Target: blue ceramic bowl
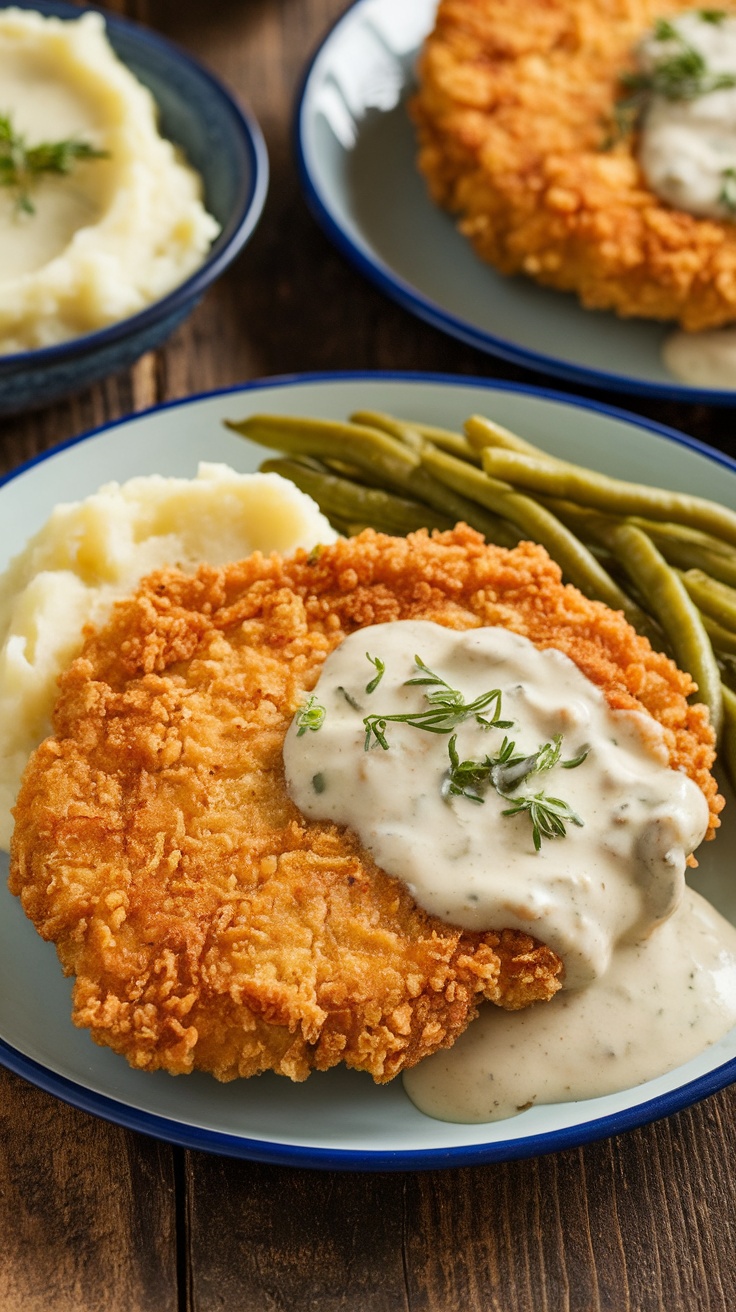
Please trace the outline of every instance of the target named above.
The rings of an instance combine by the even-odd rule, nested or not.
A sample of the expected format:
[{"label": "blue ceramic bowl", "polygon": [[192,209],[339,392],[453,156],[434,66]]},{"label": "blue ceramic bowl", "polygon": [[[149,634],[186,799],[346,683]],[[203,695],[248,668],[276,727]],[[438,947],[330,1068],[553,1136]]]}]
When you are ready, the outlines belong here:
[{"label": "blue ceramic bowl", "polygon": [[[161,133],[178,145],[203,179],[205,205],[222,227],[203,264],[180,286],[142,311],[109,327],[54,346],[0,356],[0,415],[40,406],[131,365],[142,354],[161,343],[192,310],[203,294],[239,253],[255,228],[264,205],[268,183],[268,159],[262,135],[255,120],[203,66],[159,35],[106,12],[107,35],[118,56],[151,91],[159,107]],[[79,18],[81,10],[61,0],[13,0],[14,6],[65,19]]]}]

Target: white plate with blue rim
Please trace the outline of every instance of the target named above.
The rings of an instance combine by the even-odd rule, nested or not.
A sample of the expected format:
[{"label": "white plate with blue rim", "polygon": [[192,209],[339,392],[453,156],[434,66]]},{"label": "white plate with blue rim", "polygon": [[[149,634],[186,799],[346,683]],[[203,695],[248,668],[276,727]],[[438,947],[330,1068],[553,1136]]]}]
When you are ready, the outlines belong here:
[{"label": "white plate with blue rim", "polygon": [[[6,887],[8,858],[1,854],[0,869],[0,1063],[63,1100],[110,1121],[180,1145],[238,1157],[306,1167],[360,1170],[416,1169],[468,1165],[559,1150],[614,1134],[682,1109],[736,1080],[736,1029],[681,1068],[634,1088],[592,1100],[533,1107],[513,1118],[482,1125],[451,1124],[426,1117],[411,1104],[399,1079],[379,1088],[368,1076],[342,1069],[313,1074],[301,1085],[271,1074],[223,1085],[202,1073],[178,1077],[132,1070],[121,1056],[97,1046],[71,1023],[71,981],[63,979],[53,946],[41,940]],[[483,413],[558,455],[624,477],[658,484],[665,468],[669,486],[716,499],[736,510],[736,463],[680,434],[591,401],[507,384],[436,376],[365,373],[290,377],[268,380],[163,406],[76,438],[22,467],[0,484],[0,570],[59,503],[90,494],[106,481],[153,473],[193,477],[199,460],[223,461],[244,472],[255,471],[266,453],[223,427],[222,421],[260,412],[344,419],[355,409],[382,410],[457,430],[471,413]],[[736,844],[736,805],[730,797],[718,840],[701,848],[696,887],[736,924],[733,854]]]},{"label": "white plate with blue rim", "polygon": [[480,261],[449,215],[434,205],[417,170],[415,134],[407,113],[407,102],[414,89],[417,52],[434,23],[437,0],[356,0],[330,31],[310,63],[297,100],[295,126],[297,157],[303,189],[310,208],[332,241],[361,272],[406,309],[441,330],[493,356],[576,383],[639,395],[713,404],[735,404],[736,391],[695,387],[678,382],[666,369],[660,352],[671,327],[651,321],[618,318],[613,313],[583,309],[574,295],[546,289],[523,277],[504,277]]}]

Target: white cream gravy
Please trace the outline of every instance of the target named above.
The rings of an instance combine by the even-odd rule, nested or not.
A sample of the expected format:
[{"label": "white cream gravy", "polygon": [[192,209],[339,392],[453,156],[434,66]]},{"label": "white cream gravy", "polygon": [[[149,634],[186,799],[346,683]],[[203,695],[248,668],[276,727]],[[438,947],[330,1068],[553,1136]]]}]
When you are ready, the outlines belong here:
[{"label": "white cream gravy", "polygon": [[725,327],[694,333],[676,331],[668,335],[663,344],[662,351],[663,362],[672,375],[690,386],[721,390],[736,390],[736,327]]},{"label": "white cream gravy", "polygon": [[725,1035],[736,1023],[736,930],[690,888],[675,914],[640,943],[619,946],[607,974],[585,988],[559,992],[550,1002],[510,1013],[486,1003],[480,1014],[450,1050],[437,1052],[403,1075],[404,1088],[421,1112],[438,1119],[471,1124],[510,1117],[532,1105],[592,1098],[633,1087],[679,1066]]},{"label": "white cream gravy", "polygon": [[[661,731],[647,716],[611,711],[602,695],[566,656],[556,651],[538,651],[526,638],[495,628],[457,632],[420,620],[373,626],[351,636],[328,658],[314,695],[326,714],[319,730],[302,729],[297,716],[287,735],[284,756],[288,788],[305,815],[349,825],[386,870],[406,880],[418,902],[434,915],[471,929],[517,927],[556,948],[567,966],[563,989],[552,1001],[509,1014],[489,1004],[450,1051],[437,1053],[403,1076],[406,1090],[421,1111],[442,1120],[479,1122],[507,1117],[537,1102],[577,1100],[627,1088],[671,1069],[722,1037],[736,1021],[736,930],[684,884],[685,858],[704,837],[708,808],[698,788],[682,774],[669,769]],[[407,713],[425,708],[424,689],[404,682],[418,674],[414,654],[470,699],[493,688],[502,689],[500,717],[514,720],[513,728],[484,729],[470,721],[457,728],[461,759],[497,753],[506,734],[528,753],[562,733],[562,760],[590,748],[581,765],[530,776],[514,795],[544,791],[570,803],[584,822],[535,851],[527,815],[502,816],[508,802],[489,787],[482,804],[442,795],[448,764],[448,735],[435,735],[402,723],[386,722],[387,751],[376,745],[365,751],[365,715]],[[386,671],[372,694],[365,691],[377,669],[365,654],[382,659]]]},{"label": "white cream gravy", "polygon": [[[736,220],[736,87],[728,87],[688,99],[673,100],[661,95],[653,95],[643,120],[639,144],[639,159],[650,188],[675,208],[706,218]],[[697,333],[674,331],[663,342],[662,359],[670,374],[689,386],[721,390],[736,390],[736,328],[727,327]],[[700,54],[709,73],[736,76],[736,18],[724,15],[715,21],[706,21],[696,9],[670,20],[686,45]],[[650,72],[659,61],[682,50],[678,42],[658,41],[651,35],[640,44],[637,52],[640,69]]]},{"label": "white cream gravy", "polygon": [[[541,938],[562,957],[570,987],[606,973],[615,944],[639,939],[674,910],[683,895],[686,859],[704,836],[709,813],[702,793],[683,773],[670,770],[660,728],[649,716],[610,710],[602,693],[559,650],[540,651],[524,637],[497,627],[458,632],[426,621],[407,621],[368,627],[349,637],[327,658],[315,694],[327,712],[321,729],[299,735],[296,722],[287,733],[284,757],[288,789],[304,815],[350,826],[384,869],[405,881],[419,904],[437,917],[468,929],[514,928]],[[563,735],[562,760],[575,758],[585,746],[589,752],[582,765],[533,774],[513,795],[529,796],[541,791],[567,802],[583,824],[566,823],[566,837],[544,840],[536,852],[529,815],[503,816],[511,801],[488,787],[482,804],[441,794],[449,765],[448,734],[431,733],[398,722],[386,724],[387,751],[376,745],[365,751],[364,716],[426,710],[425,688],[405,683],[418,674],[414,654],[470,700],[492,689],[501,689],[501,713],[514,727],[486,729],[471,718],[457,728],[457,749],[462,761],[497,754],[507,734],[522,754],[534,753],[557,733]],[[375,671],[365,652],[383,660],[387,671],[374,693],[365,689]]]},{"label": "white cream gravy", "polygon": [[[707,92],[688,99],[671,99],[661,94],[652,95],[645,114],[640,135],[639,159],[650,188],[673,207],[703,217],[736,219],[736,86]],[[640,43],[637,52],[640,68],[648,73],[665,59],[679,56],[686,48],[698,53],[704,60],[706,75],[736,75],[736,18],[725,16],[710,22],[700,16],[702,11],[694,10],[671,19],[671,25],[681,39],[658,40],[654,34]]]}]

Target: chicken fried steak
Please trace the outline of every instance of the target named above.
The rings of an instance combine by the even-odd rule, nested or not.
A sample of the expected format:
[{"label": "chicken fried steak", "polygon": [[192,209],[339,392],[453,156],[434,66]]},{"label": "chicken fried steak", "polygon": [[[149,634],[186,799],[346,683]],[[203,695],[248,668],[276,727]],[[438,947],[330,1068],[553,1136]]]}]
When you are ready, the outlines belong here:
[{"label": "chicken fried steak", "polygon": [[[736,319],[736,227],[727,215],[719,219],[696,217],[661,200],[649,186],[638,159],[638,131],[617,132],[617,104],[627,92],[621,78],[635,70],[634,47],[660,19],[671,19],[694,8],[690,0],[482,0],[441,0],[434,30],[427,39],[419,63],[419,89],[410,106],[419,136],[419,165],[435,202],[458,217],[459,226],[481,258],[504,274],[524,274],[549,287],[577,293],[586,308],[611,309],[622,315],[677,321],[687,330],[711,329]],[[734,4],[727,0],[716,9],[698,13],[736,15]]]},{"label": "chicken fried steak", "polygon": [[62,677],[52,736],[31,757],[16,805],[10,884],[43,937],[55,942],[64,971],[75,976],[74,1021],[141,1069],[208,1070],[223,1080],[271,1069],[297,1080],[342,1061],[384,1082],[459,1036],[484,998],[511,1010],[554,995],[563,965],[549,947],[502,925],[483,933],[464,932],[423,912],[400,881],[381,870],[348,830],[303,818],[286,792],[281,751],[287,728],[329,654],[346,635],[368,625],[399,619],[428,619],[455,629],[498,624],[565,653],[604,691],[611,706],[645,710],[663,724],[671,762],[694,778],[708,799],[714,828],[720,803],[712,777],[713,739],[704,708],[687,702],[693,683],[615,613],[561,583],[559,569],[540,547],[525,542],[512,551],[486,545],[477,533],[461,525],[450,533],[393,538],[373,533],[288,558],[255,556],[223,568],[202,567],[195,578],[169,570],[151,576],[132,599],[119,603],[106,627],[88,636],[82,654]]}]

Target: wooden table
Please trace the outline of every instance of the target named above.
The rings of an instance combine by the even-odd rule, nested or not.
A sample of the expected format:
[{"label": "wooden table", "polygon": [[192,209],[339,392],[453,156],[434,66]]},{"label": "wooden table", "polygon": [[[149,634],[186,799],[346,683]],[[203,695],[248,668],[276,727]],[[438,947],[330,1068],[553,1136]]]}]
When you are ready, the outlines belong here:
[{"label": "wooden table", "polygon": [[[173,1148],[77,1112],[0,1069],[0,1312],[331,1312],[339,1308],[367,1312],[649,1312],[734,1312],[736,1301],[736,1087],[655,1125],[581,1149],[531,1160],[440,1172],[383,1174],[319,1173],[254,1164]],[[0,470],[4,471],[76,433],[154,403],[260,376],[296,371],[382,368],[439,371],[549,383],[446,338],[387,301],[340,257],[318,230],[300,194],[291,146],[291,109],[304,61],[344,6],[341,0],[119,0],[109,6],[158,30],[199,55],[249,104],[264,130],[271,161],[271,189],[259,230],[241,257],[169,343],[124,374],[45,410],[0,423]],[[604,397],[733,452],[733,412],[609,396]]]}]

